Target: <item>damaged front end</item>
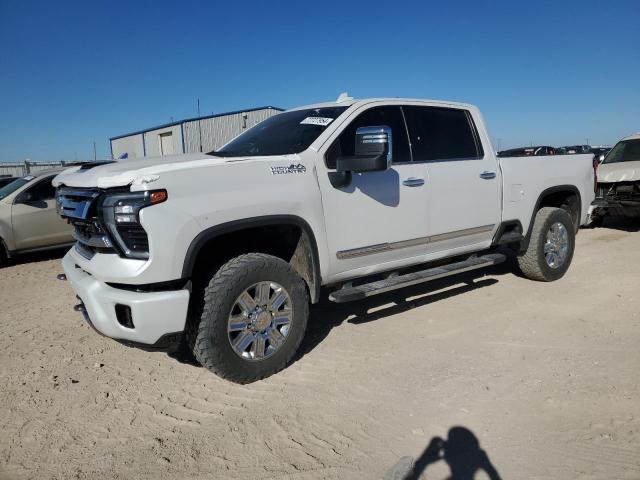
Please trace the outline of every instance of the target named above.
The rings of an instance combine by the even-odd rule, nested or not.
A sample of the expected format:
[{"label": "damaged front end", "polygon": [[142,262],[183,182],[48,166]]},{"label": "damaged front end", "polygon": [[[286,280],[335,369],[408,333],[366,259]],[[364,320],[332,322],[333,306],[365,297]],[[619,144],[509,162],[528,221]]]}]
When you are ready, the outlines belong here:
[{"label": "damaged front end", "polygon": [[598,183],[596,190],[596,197],[592,204],[590,211],[590,216],[594,221],[605,216],[634,217],[640,217],[640,181],[623,181],[625,182],[605,183]]}]

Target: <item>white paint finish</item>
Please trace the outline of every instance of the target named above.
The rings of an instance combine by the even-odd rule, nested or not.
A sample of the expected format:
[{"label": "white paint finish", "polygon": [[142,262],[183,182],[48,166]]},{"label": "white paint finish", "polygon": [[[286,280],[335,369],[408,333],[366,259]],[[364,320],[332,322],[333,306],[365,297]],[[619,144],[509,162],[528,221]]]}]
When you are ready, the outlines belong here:
[{"label": "white paint finish", "polygon": [[620,162],[600,164],[597,171],[598,177],[598,182],[605,183],[610,183],[630,181],[640,181],[640,161],[628,161],[626,162]]},{"label": "white paint finish", "polygon": [[[142,293],[113,288],[101,281],[77,268],[74,257],[69,253],[63,259],[62,263],[67,279],[75,293],[80,297],[95,328],[103,334],[112,338],[128,340],[148,344],[153,344],[165,334],[184,331],[189,295],[188,290]],[[130,307],[135,329],[130,329],[122,326],[117,320],[115,312],[115,304],[122,304]]]},{"label": "white paint finish", "polygon": [[566,185],[574,186],[578,189],[581,199],[581,225],[586,224],[589,207],[595,196],[593,189],[594,178],[593,165],[593,155],[589,154],[578,155],[539,156],[529,157],[502,157],[498,159],[502,170],[504,189],[509,192],[516,184],[522,193],[520,202],[510,202],[508,196],[503,200],[502,220],[520,220],[526,233],[528,229],[536,203],[542,192],[549,188]]},{"label": "white paint finish", "polygon": [[[262,216],[291,215],[303,219],[312,229],[317,243],[322,283],[327,284],[373,273],[482,250],[488,246],[494,231],[502,220],[520,220],[526,232],[539,196],[546,188],[573,184],[581,194],[583,224],[593,197],[593,173],[590,155],[577,155],[496,159],[480,114],[475,107],[457,103],[398,99],[354,101],[345,114],[330,125],[307,150],[297,155],[242,158],[217,158],[198,153],[119,162],[83,171],[69,169],[56,178],[56,183],[69,186],[107,188],[130,185],[136,191],[165,188],[169,194],[167,202],[144,209],[141,213],[141,221],[149,236],[151,258],[147,261],[124,259],[115,255],[96,254],[90,262],[72,251],[67,256],[100,282],[139,284],[167,281],[181,277],[187,249],[201,231],[229,222]],[[472,113],[485,153],[484,159],[455,162],[431,162],[393,165],[388,171],[355,175],[351,186],[338,190],[330,185],[323,153],[352,119],[364,110],[375,106],[407,104],[464,108]],[[442,234],[493,224],[490,231],[391,250],[364,256],[339,260],[335,254],[339,251]],[[304,173],[272,175],[272,167],[287,167],[292,164],[305,166]],[[409,177],[424,178],[426,183],[420,187],[406,187],[401,182]],[[484,170],[496,172],[496,179],[486,181],[479,176]]]},{"label": "white paint finish", "polygon": [[402,164],[392,166],[388,171],[358,174],[354,174],[352,183],[349,187],[337,189],[332,186],[326,173],[319,175],[319,182],[322,198],[332,274],[365,266],[375,262],[384,262],[399,258],[405,258],[427,253],[425,245],[421,244],[397,250],[387,251],[365,256],[342,259],[337,259],[336,252],[385,243],[397,242],[428,236],[427,190],[424,186],[412,187],[405,186],[401,183],[408,178],[425,178],[425,164]]}]

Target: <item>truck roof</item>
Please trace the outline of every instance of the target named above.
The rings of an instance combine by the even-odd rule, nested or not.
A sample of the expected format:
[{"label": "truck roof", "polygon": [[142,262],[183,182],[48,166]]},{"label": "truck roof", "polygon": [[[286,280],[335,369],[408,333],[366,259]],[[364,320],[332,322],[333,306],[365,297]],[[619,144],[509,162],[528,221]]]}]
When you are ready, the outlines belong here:
[{"label": "truck roof", "polygon": [[623,138],[622,137],[621,141],[630,140],[639,140],[640,138],[640,132],[637,133]]},{"label": "truck roof", "polygon": [[290,109],[291,110],[297,110],[319,108],[342,106],[362,105],[375,102],[398,102],[419,102],[444,106],[470,109],[471,108],[476,108],[475,105],[460,102],[440,100],[431,99],[413,98],[387,97],[372,97],[374,98],[356,99],[351,98],[347,100],[330,102],[325,102],[301,106]]}]

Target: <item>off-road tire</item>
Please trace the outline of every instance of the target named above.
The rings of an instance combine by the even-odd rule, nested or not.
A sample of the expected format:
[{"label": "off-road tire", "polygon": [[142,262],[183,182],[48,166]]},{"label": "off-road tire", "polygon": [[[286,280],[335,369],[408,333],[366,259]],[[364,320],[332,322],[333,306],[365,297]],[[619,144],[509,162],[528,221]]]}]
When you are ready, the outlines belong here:
[{"label": "off-road tire", "polygon": [[[201,309],[193,309],[194,314],[201,310],[199,321],[192,319],[187,326],[187,342],[198,362],[206,368],[219,376],[236,383],[250,383],[267,377],[285,368],[294,356],[304,336],[307,324],[309,311],[309,297],[303,280],[286,261],[270,255],[258,253],[250,253],[238,256],[225,263],[212,277],[203,292],[204,300]],[[273,355],[260,361],[248,361],[236,354],[229,340],[227,331],[228,317],[238,296],[250,286],[263,281],[276,282],[284,287],[289,294],[293,305],[293,317],[290,330],[283,345]]]},{"label": "off-road tire", "polygon": [[[535,217],[528,247],[525,253],[518,257],[518,264],[521,271],[526,277],[533,280],[549,282],[557,280],[564,276],[571,263],[575,246],[575,226],[569,213],[561,208],[547,207],[543,207],[537,212]],[[563,223],[568,235],[568,251],[564,263],[557,268],[550,267],[545,260],[544,249],[547,233],[552,225],[557,222]]]}]

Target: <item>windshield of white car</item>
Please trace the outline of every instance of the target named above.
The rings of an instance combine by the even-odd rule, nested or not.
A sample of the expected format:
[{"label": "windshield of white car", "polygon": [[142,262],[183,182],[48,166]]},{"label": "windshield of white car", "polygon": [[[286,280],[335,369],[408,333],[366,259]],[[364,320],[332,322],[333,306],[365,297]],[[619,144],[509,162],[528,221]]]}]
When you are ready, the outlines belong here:
[{"label": "windshield of white car", "polygon": [[14,192],[23,186],[30,181],[34,177],[22,177],[24,178],[19,178],[8,184],[0,189],[0,200],[6,197]]},{"label": "windshield of white car", "polygon": [[307,149],[329,125],[348,108],[344,107],[330,107],[290,111],[281,113],[268,118],[237,137],[219,150],[207,153],[212,156],[231,157],[264,156],[296,154]]},{"label": "windshield of white car", "polygon": [[604,164],[635,161],[640,161],[640,139],[635,139],[633,140],[623,140],[616,144],[606,156],[603,162]]}]

